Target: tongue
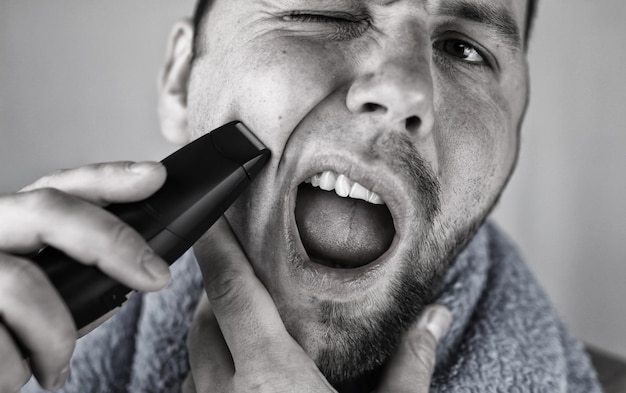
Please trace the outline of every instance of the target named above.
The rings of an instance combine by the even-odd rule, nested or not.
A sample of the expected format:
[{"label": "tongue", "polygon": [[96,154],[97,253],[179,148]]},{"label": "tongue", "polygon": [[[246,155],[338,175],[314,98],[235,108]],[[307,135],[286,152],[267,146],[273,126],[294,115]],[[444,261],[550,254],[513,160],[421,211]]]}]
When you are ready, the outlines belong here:
[{"label": "tongue", "polygon": [[334,191],[328,192],[303,183],[298,189],[295,213],[296,221],[303,244],[310,258],[316,262],[330,266],[344,268],[355,268],[366,264],[378,258],[389,248],[395,234],[392,218],[389,211],[385,205],[376,205],[360,200],[349,198],[343,198],[336,195]]}]

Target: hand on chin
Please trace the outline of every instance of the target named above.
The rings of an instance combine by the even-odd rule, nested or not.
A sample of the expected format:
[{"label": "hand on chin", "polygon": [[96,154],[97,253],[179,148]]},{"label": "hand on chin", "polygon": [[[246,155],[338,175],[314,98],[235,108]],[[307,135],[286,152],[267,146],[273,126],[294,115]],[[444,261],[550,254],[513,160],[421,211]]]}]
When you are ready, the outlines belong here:
[{"label": "hand on chin", "polygon": [[[330,385],[309,356],[288,333],[270,295],[256,276],[243,251],[225,219],[220,219],[194,248],[204,279],[206,295],[200,301],[189,331],[188,344],[191,371],[184,384],[183,393],[199,392],[335,392],[334,388]],[[378,392],[427,392],[434,366],[437,341],[446,331],[450,321],[450,313],[441,306],[428,307],[418,322],[409,332],[392,358]]]}]

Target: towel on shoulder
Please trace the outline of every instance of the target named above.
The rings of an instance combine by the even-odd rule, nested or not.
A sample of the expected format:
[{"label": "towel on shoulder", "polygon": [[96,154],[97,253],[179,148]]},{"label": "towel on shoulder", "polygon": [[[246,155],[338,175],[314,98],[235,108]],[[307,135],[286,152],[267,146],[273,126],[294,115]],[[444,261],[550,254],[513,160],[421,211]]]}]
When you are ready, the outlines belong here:
[{"label": "towel on shoulder", "polygon": [[[431,392],[462,393],[536,392],[601,393],[596,375],[580,343],[572,337],[563,324],[543,291],[513,245],[494,224],[487,222],[450,268],[436,302],[447,306],[452,312],[453,320],[450,330],[438,347],[437,364],[431,386]],[[180,392],[182,383],[188,372],[188,365],[185,341],[188,327],[202,287],[201,275],[192,252],[188,252],[172,268],[173,278],[169,287],[157,293],[135,294],[116,316],[79,341],[72,362],[72,374],[62,393],[115,393],[119,392],[148,393]],[[33,379],[20,391],[26,393],[42,391]]]}]

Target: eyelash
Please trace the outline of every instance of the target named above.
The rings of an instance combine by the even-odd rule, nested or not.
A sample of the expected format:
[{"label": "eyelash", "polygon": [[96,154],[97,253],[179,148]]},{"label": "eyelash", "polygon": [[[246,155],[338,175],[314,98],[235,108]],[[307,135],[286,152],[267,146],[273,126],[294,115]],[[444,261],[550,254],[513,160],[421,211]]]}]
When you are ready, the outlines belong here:
[{"label": "eyelash", "polygon": [[[487,53],[475,45],[461,38],[452,37],[450,38],[441,39],[433,43],[433,49],[445,56],[447,61],[448,60],[456,61],[468,66],[488,68],[493,70],[498,66],[493,64],[493,61]],[[464,59],[462,55],[454,54],[445,46],[450,44],[457,45],[467,50],[473,51],[475,55],[481,59],[476,61]]]},{"label": "eyelash", "polygon": [[346,40],[358,37],[360,35],[369,27],[369,20],[364,17],[356,17],[350,14],[338,13],[335,15],[321,14],[310,12],[301,12],[295,11],[283,16],[283,20],[289,22],[314,23],[327,24],[334,25],[336,32],[334,35],[334,39],[341,40]]},{"label": "eyelash", "polygon": [[[337,13],[336,15],[320,14],[308,11],[308,12],[295,11],[283,16],[283,20],[289,22],[312,23],[330,24],[335,25],[337,30],[334,35],[334,39],[339,40],[346,40],[358,37],[369,27],[369,20],[365,17],[355,17],[351,14]],[[463,39],[452,37],[436,41],[433,45],[434,49],[446,56],[447,60],[451,59],[460,63],[475,67],[480,67],[493,69],[494,67],[489,57],[479,48],[475,45]],[[449,44],[454,44],[459,45],[474,52],[482,60],[478,61],[468,61],[459,56],[452,53],[444,47]]]}]

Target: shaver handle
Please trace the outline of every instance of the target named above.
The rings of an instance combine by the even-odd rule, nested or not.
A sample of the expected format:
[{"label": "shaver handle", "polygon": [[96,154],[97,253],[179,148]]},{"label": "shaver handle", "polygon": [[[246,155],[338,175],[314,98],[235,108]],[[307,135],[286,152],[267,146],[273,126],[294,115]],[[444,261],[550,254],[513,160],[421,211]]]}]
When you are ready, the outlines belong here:
[{"label": "shaver handle", "polygon": [[[209,229],[243,191],[269,160],[270,152],[242,123],[235,121],[218,128],[192,142],[168,156],[162,162],[168,171],[168,178],[162,188],[146,200],[134,203],[109,205],[106,209],[134,228],[147,242],[154,251],[171,265]],[[84,327],[123,303],[130,289],[108,277],[96,267],[81,264],[57,249],[48,246],[32,259],[42,268],[69,308],[78,329]]]},{"label": "shaver handle", "polygon": [[[57,249],[48,246],[32,259],[41,267],[70,309],[77,328],[82,328],[123,303],[130,289],[105,275],[97,267],[81,264]],[[107,209],[138,231],[147,241],[150,247],[167,262],[171,264],[188,249],[193,245],[180,238],[161,226],[147,211],[142,202],[134,203],[110,205]]]}]

